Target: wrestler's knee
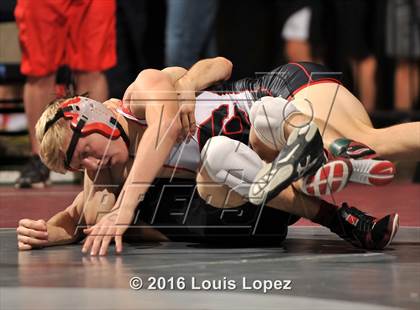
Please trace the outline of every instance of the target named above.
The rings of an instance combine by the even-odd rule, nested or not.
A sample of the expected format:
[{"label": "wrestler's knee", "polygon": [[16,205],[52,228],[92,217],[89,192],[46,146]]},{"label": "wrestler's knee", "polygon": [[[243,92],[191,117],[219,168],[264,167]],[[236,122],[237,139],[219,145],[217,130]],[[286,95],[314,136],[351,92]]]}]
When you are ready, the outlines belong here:
[{"label": "wrestler's knee", "polygon": [[[212,138],[207,141],[201,153],[201,159],[203,164],[201,176],[205,180],[210,181],[211,187],[215,189],[214,198],[221,198],[223,207],[228,200],[230,206],[244,203],[243,197],[248,197],[250,184],[254,181],[255,177],[262,167],[263,163],[260,157],[246,145],[238,141],[222,136],[218,136]],[[204,186],[205,182],[202,185],[201,191],[203,194],[206,188],[206,195],[210,189],[210,186]],[[223,185],[224,190],[217,186]]]},{"label": "wrestler's knee", "polygon": [[239,206],[246,202],[241,196],[225,185],[214,182],[208,175],[208,173],[204,167],[196,177],[197,183],[197,191],[200,197],[208,204],[214,207],[219,208],[231,208]]}]

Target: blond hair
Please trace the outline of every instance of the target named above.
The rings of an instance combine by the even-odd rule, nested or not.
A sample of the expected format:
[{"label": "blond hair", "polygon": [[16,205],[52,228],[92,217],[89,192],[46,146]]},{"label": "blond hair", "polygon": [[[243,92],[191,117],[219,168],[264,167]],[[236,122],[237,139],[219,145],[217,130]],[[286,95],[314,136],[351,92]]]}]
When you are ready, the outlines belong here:
[{"label": "blond hair", "polygon": [[70,139],[71,135],[71,130],[69,126],[68,121],[63,118],[60,119],[56,122],[45,132],[45,127],[48,121],[54,117],[59,109],[61,104],[73,98],[67,98],[65,99],[57,99],[49,105],[38,120],[35,128],[36,132],[36,138],[40,146],[40,152],[39,154],[44,164],[51,170],[61,173],[65,173],[67,170],[64,163],[65,156],[65,152],[64,148]]}]

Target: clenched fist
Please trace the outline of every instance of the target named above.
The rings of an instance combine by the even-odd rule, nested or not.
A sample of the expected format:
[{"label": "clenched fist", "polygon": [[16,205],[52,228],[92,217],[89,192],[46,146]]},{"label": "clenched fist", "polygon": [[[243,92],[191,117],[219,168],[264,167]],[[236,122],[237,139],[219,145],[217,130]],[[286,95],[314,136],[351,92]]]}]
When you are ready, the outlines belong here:
[{"label": "clenched fist", "polygon": [[34,248],[38,248],[47,245],[48,239],[47,225],[45,221],[41,219],[36,221],[29,219],[23,219],[19,221],[19,225],[17,229],[17,233],[18,249],[21,250],[30,250]]}]

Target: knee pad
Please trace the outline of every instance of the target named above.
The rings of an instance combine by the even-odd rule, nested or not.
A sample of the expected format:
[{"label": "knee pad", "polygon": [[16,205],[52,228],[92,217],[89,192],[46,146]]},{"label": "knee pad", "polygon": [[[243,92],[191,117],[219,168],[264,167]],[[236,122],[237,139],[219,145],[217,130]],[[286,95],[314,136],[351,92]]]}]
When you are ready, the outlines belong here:
[{"label": "knee pad", "polygon": [[284,130],[285,121],[292,115],[300,112],[292,103],[281,97],[275,97],[267,96],[261,98],[253,104],[249,115],[251,123],[254,129],[254,131],[259,140],[273,150],[281,150],[286,143],[286,140]]},{"label": "knee pad", "polygon": [[249,188],[258,173],[263,166],[263,162],[257,154],[246,145],[240,142],[224,136],[216,136],[207,141],[201,153],[201,158],[203,166],[206,170],[212,180],[216,183],[226,185],[242,196],[247,197],[249,192]]}]

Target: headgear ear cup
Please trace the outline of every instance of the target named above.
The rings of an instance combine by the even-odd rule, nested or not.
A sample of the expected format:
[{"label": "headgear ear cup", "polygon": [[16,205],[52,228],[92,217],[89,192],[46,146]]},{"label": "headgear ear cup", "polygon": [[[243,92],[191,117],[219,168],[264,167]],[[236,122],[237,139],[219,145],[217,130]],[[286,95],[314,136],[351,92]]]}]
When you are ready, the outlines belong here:
[{"label": "headgear ear cup", "polygon": [[80,100],[72,100],[63,104],[62,108],[64,112],[64,117],[71,119],[72,128],[76,128],[78,123],[82,117],[85,118],[85,124],[81,131],[83,135],[88,135],[94,132],[99,133],[109,138],[115,139],[119,137],[121,133],[115,124],[115,119],[112,112],[101,103],[85,97],[76,97]]}]

